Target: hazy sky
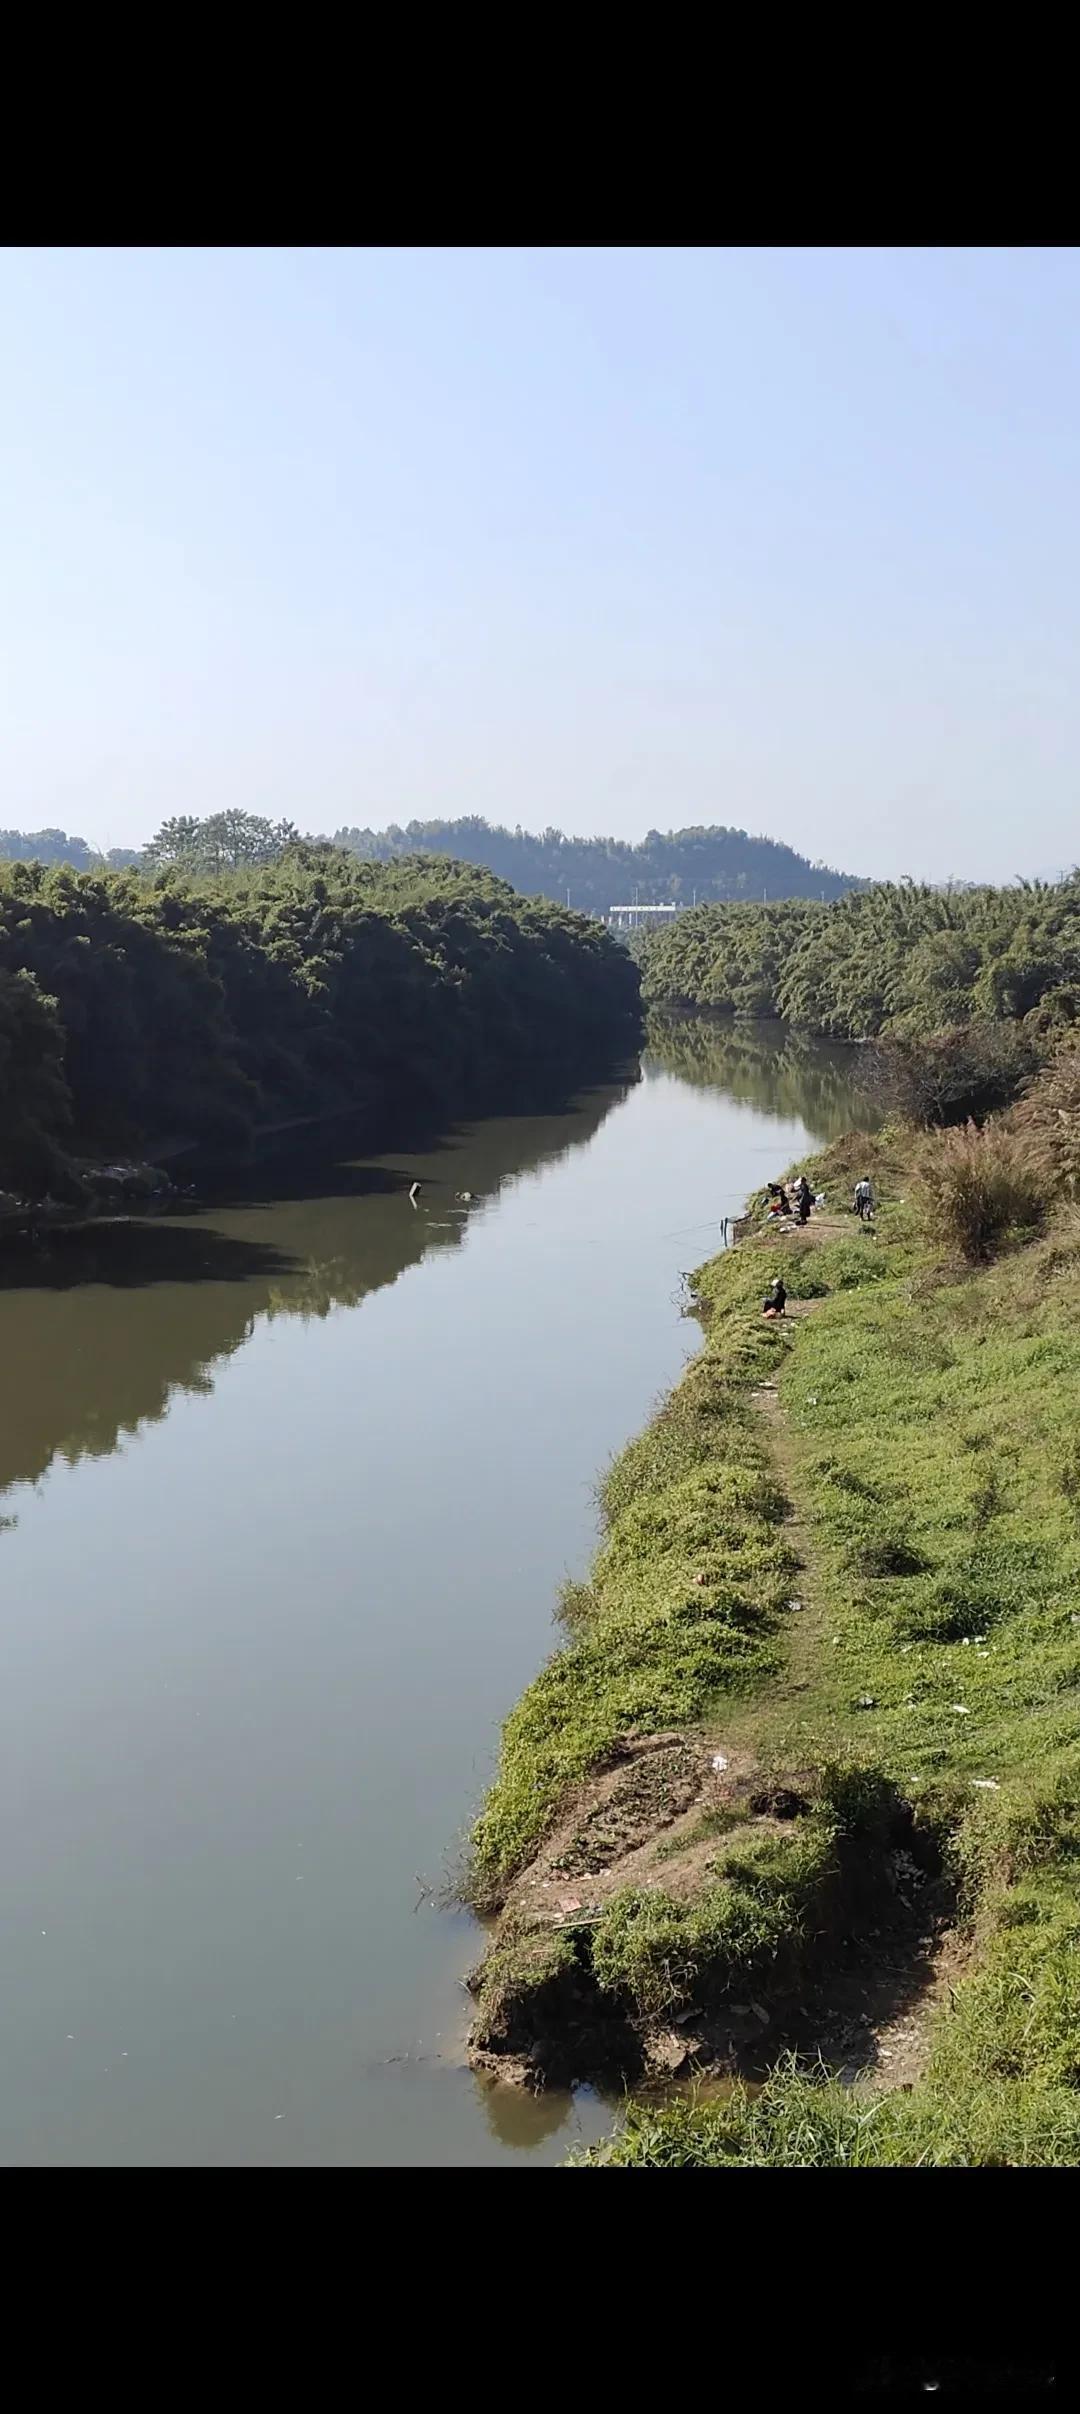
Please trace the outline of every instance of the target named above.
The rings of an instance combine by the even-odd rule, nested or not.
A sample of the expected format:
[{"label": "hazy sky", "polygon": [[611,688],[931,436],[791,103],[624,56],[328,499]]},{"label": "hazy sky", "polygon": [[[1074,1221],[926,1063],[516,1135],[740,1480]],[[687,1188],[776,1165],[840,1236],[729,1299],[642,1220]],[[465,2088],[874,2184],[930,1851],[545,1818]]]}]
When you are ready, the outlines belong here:
[{"label": "hazy sky", "polygon": [[730,821],[857,872],[1006,877],[1069,866],[1080,850],[1080,251],[837,250],[9,251],[0,254],[2,531],[0,550],[0,823],[64,826],[103,846],[138,843],[167,813],[237,804],[315,829],[460,813],[639,838],[651,826]]}]

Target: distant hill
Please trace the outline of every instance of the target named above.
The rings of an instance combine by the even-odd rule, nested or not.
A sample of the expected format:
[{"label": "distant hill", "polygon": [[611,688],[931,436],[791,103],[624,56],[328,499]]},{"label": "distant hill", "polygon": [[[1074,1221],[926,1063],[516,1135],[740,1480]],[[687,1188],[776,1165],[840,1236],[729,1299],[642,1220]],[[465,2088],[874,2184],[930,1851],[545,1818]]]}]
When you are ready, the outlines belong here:
[{"label": "distant hill", "polygon": [[[720,825],[651,833],[637,846],[614,838],[575,838],[551,827],[538,834],[492,825],[475,815],[456,821],[412,821],[405,827],[338,829],[329,843],[364,859],[387,863],[418,854],[446,856],[492,872],[525,895],[542,895],[585,912],[604,913],[620,903],[676,903],[835,898],[864,883],[805,857],[778,841]],[[204,818],[173,816],[140,850],[116,848],[101,854],[80,837],[53,828],[30,832],[0,829],[0,858],[68,865],[79,871],[175,863],[206,870],[273,860],[303,839],[298,827],[235,811]]]},{"label": "distant hill", "polygon": [[861,882],[808,859],[783,843],[725,826],[695,827],[664,833],[653,830],[638,846],[612,838],[576,839],[550,827],[538,835],[491,825],[478,816],[455,821],[412,822],[381,831],[345,827],[335,831],[332,843],[379,862],[418,852],[445,854],[488,869],[525,893],[543,895],[576,908],[601,913],[626,902],[691,904],[695,901],[838,897]]},{"label": "distant hill", "polygon": [[66,864],[79,871],[87,871],[102,867],[123,868],[138,863],[139,850],[116,848],[103,855],[82,838],[57,828],[48,828],[35,832],[24,832],[0,828],[0,860],[34,860],[49,864]]}]

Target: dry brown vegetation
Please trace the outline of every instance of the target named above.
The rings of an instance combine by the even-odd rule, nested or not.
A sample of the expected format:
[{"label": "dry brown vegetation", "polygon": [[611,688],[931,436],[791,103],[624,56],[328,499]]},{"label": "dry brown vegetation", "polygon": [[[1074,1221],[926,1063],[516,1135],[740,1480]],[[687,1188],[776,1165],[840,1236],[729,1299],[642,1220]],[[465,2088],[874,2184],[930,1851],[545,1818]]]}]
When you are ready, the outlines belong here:
[{"label": "dry brown vegetation", "polygon": [[918,1206],[929,1237],[973,1263],[987,1262],[1010,1234],[1035,1232],[1044,1220],[1053,1184],[1053,1165],[1043,1137],[1034,1126],[1025,1131],[1012,1131],[1004,1121],[992,1120],[980,1129],[975,1123],[927,1135],[916,1157]]},{"label": "dry brown vegetation", "polygon": [[1050,1159],[1056,1188],[1075,1196],[1080,1185],[1080,1037],[1071,1033],[1061,1044],[1047,1066],[1028,1084],[1025,1095],[1008,1118],[1011,1129],[1035,1139]]}]

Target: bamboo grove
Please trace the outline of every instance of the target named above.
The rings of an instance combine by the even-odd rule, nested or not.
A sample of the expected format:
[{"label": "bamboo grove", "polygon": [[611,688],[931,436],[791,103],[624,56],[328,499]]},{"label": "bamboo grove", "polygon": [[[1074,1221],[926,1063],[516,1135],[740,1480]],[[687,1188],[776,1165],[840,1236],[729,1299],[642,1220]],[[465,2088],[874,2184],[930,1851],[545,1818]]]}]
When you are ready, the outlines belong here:
[{"label": "bamboo grove", "polygon": [[970,1022],[1014,1024],[1041,1040],[1080,1020],[1080,872],[1061,882],[941,890],[909,883],[872,885],[829,903],[788,900],[767,905],[707,904],[677,916],[670,927],[646,940],[642,951],[644,999],[652,1005],[692,1006],[749,1016],[776,1016],[802,1030],[841,1040],[917,1037]]},{"label": "bamboo grove", "polygon": [[214,877],[171,870],[84,873],[33,863],[0,863],[0,1182],[34,1196],[61,1186],[75,1156],[183,1141],[233,1151],[269,1121],[410,1102],[438,1114],[543,1104],[564,1087],[607,1071],[636,1048],[640,1033],[638,968],[600,925],[545,901],[523,899],[492,876],[440,858],[378,866],[329,850],[296,846],[271,864]]}]

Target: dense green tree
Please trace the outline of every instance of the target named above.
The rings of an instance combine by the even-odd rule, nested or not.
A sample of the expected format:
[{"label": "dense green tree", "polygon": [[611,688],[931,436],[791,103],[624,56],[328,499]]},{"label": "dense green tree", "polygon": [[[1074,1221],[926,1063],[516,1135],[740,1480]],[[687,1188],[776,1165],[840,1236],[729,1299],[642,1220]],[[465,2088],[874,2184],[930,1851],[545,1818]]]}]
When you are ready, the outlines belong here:
[{"label": "dense green tree", "polygon": [[26,1183],[43,1192],[54,1172],[70,1130],[71,1101],[64,1073],[64,1035],[55,999],[44,994],[28,970],[0,970],[0,1183]]},{"label": "dense green tree", "polygon": [[[607,1071],[638,1045],[640,977],[626,952],[598,923],[541,901],[522,899],[496,879],[440,858],[377,866],[331,850],[280,843],[274,860],[211,873],[186,867],[184,826],[171,825],[172,860],[157,872],[83,873],[31,863],[0,864],[0,1105],[6,1108],[8,1178],[39,1189],[50,1175],[52,1139],[84,1154],[184,1140],[234,1148],[264,1123],[409,1099],[443,1113],[507,1104],[540,1105],[555,1088]],[[238,854],[262,842],[233,822],[222,843]]]},{"label": "dense green tree", "polygon": [[234,808],[200,819],[190,815],[176,815],[165,821],[143,851],[143,863],[153,870],[176,864],[193,871],[206,872],[247,869],[276,861],[300,841],[300,833],[290,820],[274,821]]},{"label": "dense green tree", "polygon": [[910,883],[880,883],[852,892],[830,904],[794,901],[776,906],[705,905],[682,915],[643,945],[644,995],[652,1003],[708,1006],[729,1013],[774,1013],[799,1028],[850,1041],[887,1033],[912,1037],[977,1021],[1023,1023],[1039,1033],[1080,1021],[1080,874],[1059,883],[939,890]]},{"label": "dense green tree", "polygon": [[155,869],[177,864],[196,869],[200,858],[200,834],[204,825],[193,815],[175,815],[164,821],[143,852],[143,860],[148,867]]}]

